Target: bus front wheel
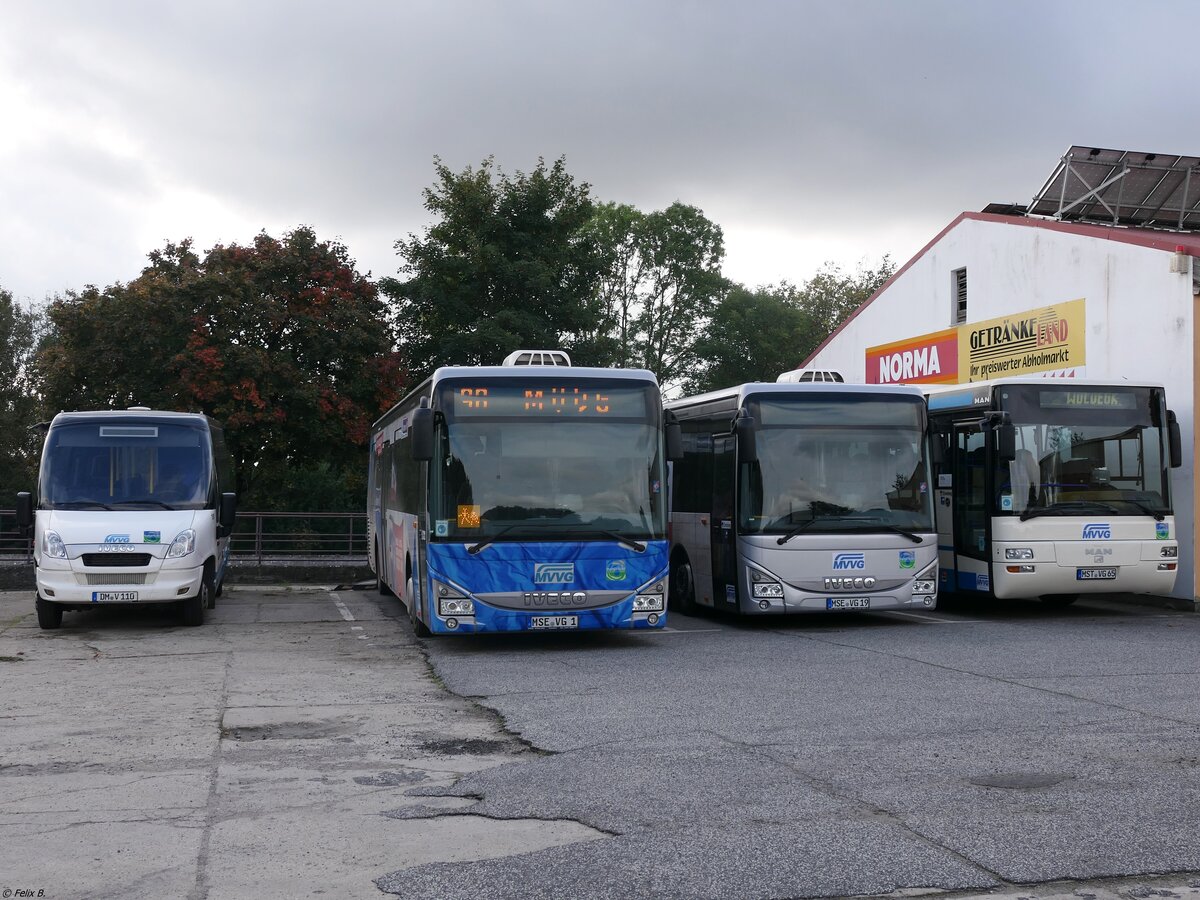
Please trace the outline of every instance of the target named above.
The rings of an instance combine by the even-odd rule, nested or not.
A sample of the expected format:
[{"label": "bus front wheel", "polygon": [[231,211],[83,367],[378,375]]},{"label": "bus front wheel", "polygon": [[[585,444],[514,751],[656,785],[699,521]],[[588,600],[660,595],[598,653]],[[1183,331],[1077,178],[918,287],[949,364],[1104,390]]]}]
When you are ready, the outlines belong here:
[{"label": "bus front wheel", "polygon": [[419,617],[417,613],[417,599],[414,594],[414,585],[411,577],[407,580],[406,591],[406,598],[410,620],[414,634],[418,637],[424,638],[430,637],[432,633],[428,627]]},{"label": "bus front wheel", "polygon": [[676,560],[671,572],[670,591],[672,610],[687,615],[695,614],[696,610],[692,569],[686,557],[681,555]]},{"label": "bus front wheel", "polygon": [[44,630],[53,630],[61,627],[63,612],[62,606],[38,597],[36,601],[36,608],[39,627]]}]

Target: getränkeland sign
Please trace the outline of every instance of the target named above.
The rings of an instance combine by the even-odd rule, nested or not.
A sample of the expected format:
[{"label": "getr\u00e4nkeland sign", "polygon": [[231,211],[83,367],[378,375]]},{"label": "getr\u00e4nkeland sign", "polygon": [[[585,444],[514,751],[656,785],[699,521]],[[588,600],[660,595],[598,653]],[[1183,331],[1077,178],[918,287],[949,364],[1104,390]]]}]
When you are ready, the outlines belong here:
[{"label": "getr\u00e4nkeland sign", "polygon": [[1085,365],[1085,300],[1079,299],[989,320],[968,324],[866,349],[866,383],[948,384],[981,381],[993,378],[1052,371],[1075,370]]}]

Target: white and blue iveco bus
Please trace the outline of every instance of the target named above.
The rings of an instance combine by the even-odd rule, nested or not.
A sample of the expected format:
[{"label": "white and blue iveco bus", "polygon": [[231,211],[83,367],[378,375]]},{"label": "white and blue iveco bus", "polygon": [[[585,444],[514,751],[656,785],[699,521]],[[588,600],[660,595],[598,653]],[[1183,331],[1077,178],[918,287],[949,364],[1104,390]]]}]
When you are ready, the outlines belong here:
[{"label": "white and blue iveco bus", "polygon": [[845,610],[930,609],[936,606],[937,568],[924,396],[917,387],[835,384],[806,372],[785,374],[778,383],[750,383],[668,403],[682,430],[682,459],[673,463],[671,506],[671,606],[685,613],[697,605],[746,614],[814,613]]},{"label": "white and blue iveco bus", "polygon": [[226,572],[236,505],[233,470],[220,425],[202,414],[148,410],[140,407],[122,411],[67,412],[58,414],[49,425],[43,447],[37,495],[18,493],[18,524],[33,527],[38,622],[43,629],[59,628],[63,612],[110,604],[177,604],[187,625],[202,625],[205,608],[213,608]]},{"label": "white and blue iveco bus", "polygon": [[512,354],[501,367],[442,367],[374,424],[368,493],[370,562],[383,592],[394,591],[406,605],[417,634],[663,627],[665,620],[667,569],[664,419],[658,383],[649,371],[573,367],[562,351],[525,351]]},{"label": "white and blue iveco bus", "polygon": [[1178,546],[1170,495],[1169,468],[1181,465],[1181,436],[1161,386],[1043,379],[1026,377],[951,387],[928,392],[929,414],[945,460],[938,473],[937,510],[943,588],[1003,598],[1040,598],[1053,605],[1068,605],[1081,594],[1121,592],[1170,594],[1176,577]]}]

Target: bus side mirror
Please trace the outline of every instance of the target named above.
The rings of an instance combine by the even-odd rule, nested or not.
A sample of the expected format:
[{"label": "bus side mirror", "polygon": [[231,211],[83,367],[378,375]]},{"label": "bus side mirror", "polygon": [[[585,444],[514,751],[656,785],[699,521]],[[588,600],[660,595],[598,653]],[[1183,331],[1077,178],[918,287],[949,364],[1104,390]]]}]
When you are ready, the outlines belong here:
[{"label": "bus side mirror", "polygon": [[28,529],[33,525],[34,517],[33,513],[32,494],[29,492],[19,492],[16,496],[16,523],[19,529]]},{"label": "bus side mirror", "polygon": [[735,421],[734,426],[737,442],[738,457],[740,463],[749,463],[757,461],[756,433],[754,419],[743,411]]},{"label": "bus side mirror", "polygon": [[237,493],[227,492],[221,494],[218,523],[219,527],[228,534],[232,529],[236,518],[237,502]]},{"label": "bus side mirror", "polygon": [[676,421],[668,421],[664,428],[665,448],[665,453],[668,461],[676,461],[683,459],[682,432],[681,425]]},{"label": "bus side mirror", "polygon": [[1178,468],[1182,466],[1183,459],[1181,431],[1175,412],[1168,409],[1169,462],[1171,468]]},{"label": "bus side mirror", "polygon": [[1015,427],[1009,422],[1004,422],[996,428],[997,442],[997,451],[1001,460],[1006,461],[1016,460],[1016,442]]},{"label": "bus side mirror", "polygon": [[434,426],[433,409],[426,407],[419,407],[413,411],[410,427],[410,437],[412,441],[411,452],[412,459],[416,461],[429,461],[433,458]]}]

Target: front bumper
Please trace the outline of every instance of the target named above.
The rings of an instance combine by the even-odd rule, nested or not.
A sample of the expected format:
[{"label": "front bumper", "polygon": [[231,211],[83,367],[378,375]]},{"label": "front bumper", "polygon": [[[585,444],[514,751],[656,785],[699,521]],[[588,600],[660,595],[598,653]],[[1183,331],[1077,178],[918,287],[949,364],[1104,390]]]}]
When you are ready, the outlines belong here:
[{"label": "front bumper", "polygon": [[[36,571],[37,596],[45,600],[65,605],[80,606],[133,603],[144,604],[172,603],[196,596],[199,592],[204,571],[203,566],[191,568],[157,568],[143,567],[136,570],[90,569],[85,571],[68,568],[44,568],[39,566]],[[103,583],[86,583],[102,576]],[[137,599],[127,598],[131,592]],[[118,594],[126,599],[115,599]]]}]

